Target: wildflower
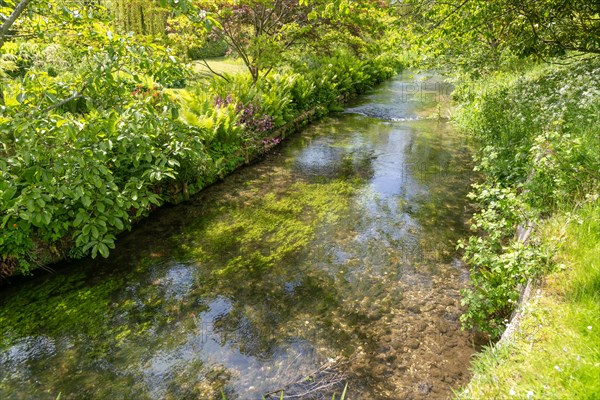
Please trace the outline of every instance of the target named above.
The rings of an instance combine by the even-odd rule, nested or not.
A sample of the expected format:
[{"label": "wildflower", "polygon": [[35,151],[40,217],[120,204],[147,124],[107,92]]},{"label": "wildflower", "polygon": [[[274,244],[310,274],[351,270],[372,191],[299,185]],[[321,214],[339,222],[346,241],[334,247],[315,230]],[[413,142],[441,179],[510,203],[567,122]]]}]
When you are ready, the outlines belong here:
[{"label": "wildflower", "polygon": [[526,397],[528,399],[532,399],[534,395],[534,392],[532,391],[528,391]]},{"label": "wildflower", "polygon": [[558,366],[554,366],[554,369],[559,372],[561,371],[561,368]]},{"label": "wildflower", "polygon": [[592,326],[588,326],[587,328],[588,330],[592,330]]},{"label": "wildflower", "polygon": [[512,388],[509,392],[509,395],[513,396],[516,395],[515,389],[514,391]]}]

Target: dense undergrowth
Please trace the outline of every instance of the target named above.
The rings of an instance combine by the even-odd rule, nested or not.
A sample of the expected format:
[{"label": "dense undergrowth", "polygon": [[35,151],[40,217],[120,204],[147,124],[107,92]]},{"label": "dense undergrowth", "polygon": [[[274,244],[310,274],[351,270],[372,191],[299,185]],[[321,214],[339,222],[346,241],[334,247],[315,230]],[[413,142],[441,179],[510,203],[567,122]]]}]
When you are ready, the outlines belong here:
[{"label": "dense undergrowth", "polygon": [[[483,178],[470,196],[480,208],[473,218],[474,235],[458,245],[464,249],[466,261],[472,266],[471,288],[465,291],[463,301],[468,308],[461,321],[468,327],[476,327],[496,338],[502,333],[519,297],[520,290],[529,279],[534,279],[553,268],[553,247],[540,240],[537,228],[540,222],[557,211],[587,202],[599,188],[600,152],[600,58],[584,58],[566,65],[548,64],[530,66],[508,73],[497,73],[491,77],[462,85],[454,94],[462,104],[456,120],[466,130],[472,133],[480,145],[476,158],[478,170]],[[526,244],[517,239],[515,230],[518,225],[533,232]]]},{"label": "dense undergrowth", "polygon": [[563,210],[542,225],[540,230],[543,241],[557,250],[556,259],[560,266],[558,270],[545,278],[544,283],[529,302],[524,307],[519,328],[509,342],[496,347],[489,347],[477,356],[473,366],[474,379],[457,397],[465,399],[516,398],[570,399],[596,399],[600,397],[600,382],[598,378],[600,371],[600,327],[598,323],[600,312],[600,226],[600,202],[595,200],[573,211]]},{"label": "dense undergrowth", "polygon": [[130,38],[110,34],[103,52],[91,50],[78,60],[66,46],[10,43],[2,55],[3,71],[11,77],[0,119],[0,210],[0,277],[26,273],[66,257],[79,258],[89,254],[107,256],[118,235],[155,208],[167,202],[177,202],[222,177],[278,141],[272,137],[273,132],[308,112],[317,117],[337,107],[345,100],[394,75],[400,67],[397,56],[376,46],[373,52],[359,56],[342,48],[325,55],[300,55],[255,84],[246,73],[208,81],[194,81],[188,69],[164,48],[144,45]]}]

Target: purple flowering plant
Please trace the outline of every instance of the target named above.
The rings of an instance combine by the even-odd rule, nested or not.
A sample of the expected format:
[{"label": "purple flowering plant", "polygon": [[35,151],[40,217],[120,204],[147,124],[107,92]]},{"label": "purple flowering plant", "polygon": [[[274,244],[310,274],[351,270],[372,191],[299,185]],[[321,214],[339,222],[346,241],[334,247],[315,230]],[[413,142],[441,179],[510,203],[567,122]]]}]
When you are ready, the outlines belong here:
[{"label": "purple flowering plant", "polygon": [[258,134],[268,132],[274,128],[273,117],[265,114],[261,115],[259,105],[251,102],[244,104],[243,102],[235,100],[230,92],[224,99],[221,95],[217,95],[214,102],[216,107],[225,107],[231,104],[235,104],[236,112],[239,117],[239,123],[245,126],[246,130],[252,133]]}]

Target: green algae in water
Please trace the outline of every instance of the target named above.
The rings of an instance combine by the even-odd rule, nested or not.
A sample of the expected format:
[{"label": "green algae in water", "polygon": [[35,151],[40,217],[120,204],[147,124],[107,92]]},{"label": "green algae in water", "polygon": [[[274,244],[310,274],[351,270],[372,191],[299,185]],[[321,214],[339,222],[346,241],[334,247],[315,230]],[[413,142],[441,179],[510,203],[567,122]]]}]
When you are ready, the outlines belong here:
[{"label": "green algae in water", "polygon": [[[154,260],[148,257],[139,260],[133,272],[117,278],[106,276],[89,285],[83,272],[53,276],[42,286],[28,285],[31,290],[22,290],[6,299],[0,311],[0,320],[5,328],[1,342],[4,349],[16,344],[24,337],[65,338],[71,343],[61,359],[66,370],[100,361],[109,364],[125,355],[133,361],[144,358],[144,347],[172,349],[185,345],[185,337],[174,336],[165,343],[163,338],[172,325],[200,336],[203,322],[199,314],[208,309],[207,305],[193,305],[186,301],[175,302],[166,298],[160,282],[155,280],[132,288],[128,283],[138,281],[141,274],[147,274]],[[287,196],[270,193],[256,198],[244,196],[245,206],[236,208],[232,202],[203,218],[182,235],[199,237],[189,251],[180,251],[178,258],[197,261],[200,278],[213,274],[218,279],[206,278],[196,294],[212,296],[232,290],[254,298],[256,287],[249,288],[250,277],[267,269],[279,268],[272,277],[286,280],[283,262],[310,244],[321,225],[335,222],[347,208],[359,182],[334,180],[326,183],[297,182],[290,186]],[[274,323],[269,314],[307,307],[307,302],[290,303],[288,296],[272,281],[262,289],[274,298],[280,298],[279,306],[263,315],[245,307],[231,309],[228,317],[212,328],[233,331],[241,320],[252,320],[256,326]],[[95,375],[103,376],[113,389],[101,389],[106,393],[129,393],[138,397],[144,392],[138,381],[143,379],[138,373],[131,373],[126,379],[91,368]],[[225,371],[217,372],[208,367],[206,374],[215,377],[215,383],[189,389],[187,395],[213,392],[224,384]],[[319,282],[310,283],[310,278],[304,278],[303,289],[319,294],[318,299],[329,299],[329,295],[321,291]],[[196,360],[174,381],[185,382],[200,369],[201,360]],[[259,353],[268,353],[272,344],[268,335]],[[71,385],[64,376],[59,377],[67,389],[82,383],[75,379]],[[129,289],[134,289],[135,297],[123,295]],[[223,254],[242,254],[223,258]],[[243,342],[240,351],[245,352]]]},{"label": "green algae in water", "polygon": [[340,213],[349,207],[350,196],[355,192],[356,184],[339,180],[326,183],[309,183],[299,182],[291,185],[287,196],[279,196],[270,192],[248,206],[238,208],[210,223],[202,232],[203,236],[194,252],[195,258],[199,261],[214,261],[215,253],[238,253],[238,255],[226,261],[224,265],[217,265],[214,272],[221,276],[233,273],[243,273],[258,268],[269,268],[310,244],[319,225],[333,223],[340,218]]},{"label": "green algae in water", "polygon": [[123,278],[106,279],[91,287],[85,284],[85,273],[73,271],[70,275],[59,275],[48,280],[42,284],[29,284],[5,300],[0,309],[0,324],[2,331],[0,338],[0,349],[8,348],[18,338],[34,334],[43,335],[58,336],[75,332],[97,338],[104,333],[101,326],[110,309],[111,295],[121,284]]}]

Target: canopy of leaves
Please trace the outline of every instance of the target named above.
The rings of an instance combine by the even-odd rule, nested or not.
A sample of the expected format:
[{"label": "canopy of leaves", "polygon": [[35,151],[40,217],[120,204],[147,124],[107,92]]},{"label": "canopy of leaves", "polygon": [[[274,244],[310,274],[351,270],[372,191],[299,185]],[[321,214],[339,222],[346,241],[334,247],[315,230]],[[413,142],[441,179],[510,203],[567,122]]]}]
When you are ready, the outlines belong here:
[{"label": "canopy of leaves", "polygon": [[569,51],[600,54],[600,3],[592,0],[571,1],[559,0],[464,0],[436,1],[408,0],[403,10],[406,20],[411,22],[404,27],[414,35],[409,39],[419,43],[427,49],[429,60],[441,60],[441,64],[457,65],[464,68],[474,68],[485,64],[489,68],[496,68],[510,56],[523,57],[533,56],[539,58],[564,55]]}]

